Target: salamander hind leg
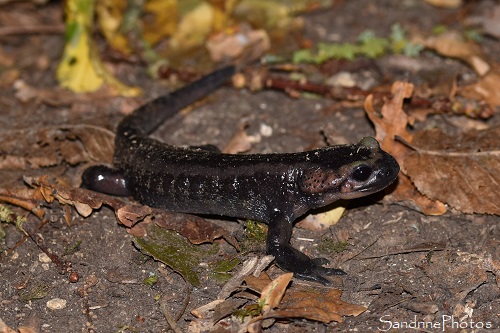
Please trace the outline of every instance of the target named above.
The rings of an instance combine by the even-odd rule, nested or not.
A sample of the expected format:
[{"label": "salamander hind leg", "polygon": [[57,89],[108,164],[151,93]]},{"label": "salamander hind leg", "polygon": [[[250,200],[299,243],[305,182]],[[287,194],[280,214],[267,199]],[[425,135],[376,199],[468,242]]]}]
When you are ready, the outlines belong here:
[{"label": "salamander hind leg", "polygon": [[88,167],[82,174],[82,182],[80,187],[103,193],[119,196],[127,196],[131,195],[126,183],[124,176],[118,170],[102,165]]},{"label": "salamander hind leg", "polygon": [[328,268],[322,266],[328,263],[328,260],[321,258],[312,259],[303,253],[294,248],[289,244],[292,228],[292,222],[285,218],[281,218],[272,220],[269,225],[269,232],[267,240],[267,252],[275,257],[275,263],[281,268],[287,271],[293,272],[295,277],[301,279],[320,283],[324,285],[329,285],[332,283],[324,276],[333,275],[345,275],[346,273],[340,269]]}]

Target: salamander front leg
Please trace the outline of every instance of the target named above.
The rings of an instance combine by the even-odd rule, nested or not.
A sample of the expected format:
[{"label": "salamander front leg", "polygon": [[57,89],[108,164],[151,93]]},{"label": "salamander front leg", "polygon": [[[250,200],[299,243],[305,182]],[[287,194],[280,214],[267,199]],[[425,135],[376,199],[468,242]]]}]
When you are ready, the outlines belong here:
[{"label": "salamander front leg", "polygon": [[277,217],[269,222],[269,231],[267,239],[267,252],[275,257],[276,264],[281,268],[287,271],[293,272],[295,277],[302,279],[320,283],[324,285],[331,285],[330,281],[323,276],[329,275],[343,275],[347,273],[339,269],[328,268],[321,266],[328,263],[328,260],[323,258],[312,259],[307,256],[290,245],[290,241],[292,230],[292,221],[286,217]]}]

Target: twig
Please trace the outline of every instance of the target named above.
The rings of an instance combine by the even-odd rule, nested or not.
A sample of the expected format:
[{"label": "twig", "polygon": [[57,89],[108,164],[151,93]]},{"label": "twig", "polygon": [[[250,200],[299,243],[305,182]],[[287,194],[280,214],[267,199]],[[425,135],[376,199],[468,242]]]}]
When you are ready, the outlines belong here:
[{"label": "twig", "polygon": [[164,299],[160,301],[160,309],[164,316],[171,329],[176,333],[182,333],[182,331],[177,325],[177,323],[168,309],[167,303],[168,302]]},{"label": "twig", "polygon": [[360,260],[380,258],[393,255],[413,253],[418,252],[437,251],[441,251],[445,250],[446,246],[445,244],[439,243],[433,243],[431,244],[426,244],[417,246],[413,248],[394,251],[384,253],[375,255],[357,258],[356,259],[356,260]]},{"label": "twig", "polygon": [[46,221],[42,221],[42,223],[34,228],[33,227],[37,222],[33,221],[34,217],[29,216],[27,223],[23,224],[23,229],[28,235],[35,243],[40,249],[43,252],[48,256],[58,269],[61,274],[64,274],[71,271],[71,263],[63,260],[57,255],[52,252],[47,246],[44,241],[36,232],[38,229],[46,223]]},{"label": "twig", "polygon": [[187,294],[184,302],[183,307],[176,317],[174,321],[178,322],[185,312],[190,301],[191,291],[191,286],[189,283],[185,282],[186,288],[186,294]]},{"label": "twig", "polygon": [[362,253],[364,252],[371,247],[379,240],[381,236],[378,236],[374,241],[364,248],[359,252],[350,258],[344,261],[345,262],[349,261],[350,260],[354,259]]}]

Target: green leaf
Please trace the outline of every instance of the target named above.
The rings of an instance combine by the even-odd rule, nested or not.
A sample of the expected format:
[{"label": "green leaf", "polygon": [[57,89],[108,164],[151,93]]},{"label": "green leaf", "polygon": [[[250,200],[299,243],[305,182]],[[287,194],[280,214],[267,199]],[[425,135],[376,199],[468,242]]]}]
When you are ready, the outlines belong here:
[{"label": "green leaf", "polygon": [[393,25],[392,24],[390,37],[391,43],[391,48],[393,53],[397,54],[401,54],[404,50],[409,41],[406,39],[404,30],[399,23],[397,23]]},{"label": "green leaf", "polygon": [[200,282],[198,273],[195,271],[199,266],[201,259],[207,255],[207,251],[201,247],[192,244],[184,237],[172,230],[164,229],[157,226],[151,226],[148,230],[147,236],[143,238],[135,238],[134,242],[141,251],[164,263],[183,276],[189,282],[194,286],[199,286]]},{"label": "green leaf", "polygon": [[330,44],[322,43],[318,43],[318,57],[320,62],[323,62],[327,60],[332,58],[339,59],[354,60],[359,49],[357,45],[350,43]]},{"label": "green leaf", "polygon": [[389,41],[386,39],[373,36],[372,38],[366,39],[362,41],[362,45],[360,47],[360,52],[366,56],[370,58],[376,58],[381,56],[385,54],[389,46]]},{"label": "green leaf", "polygon": [[293,63],[297,64],[298,63],[317,63],[317,56],[312,53],[311,49],[301,49],[294,52],[292,58]]}]

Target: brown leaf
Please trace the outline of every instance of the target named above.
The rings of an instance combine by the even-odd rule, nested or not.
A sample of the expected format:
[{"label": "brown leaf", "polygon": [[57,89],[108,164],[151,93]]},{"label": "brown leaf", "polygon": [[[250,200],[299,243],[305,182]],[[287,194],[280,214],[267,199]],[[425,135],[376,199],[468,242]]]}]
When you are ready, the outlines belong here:
[{"label": "brown leaf", "polygon": [[500,125],[483,131],[470,131],[458,136],[449,136],[437,130],[431,130],[419,133],[415,137],[413,144],[416,150],[409,153],[405,160],[405,168],[407,173],[416,186],[418,190],[430,198],[439,200],[465,213],[477,213],[500,214],[500,186],[500,176],[498,172],[500,168]]},{"label": "brown leaf", "polygon": [[500,106],[500,91],[498,88],[500,85],[500,67],[495,67],[477,82],[473,84],[462,87],[459,89],[458,93],[465,97],[481,101],[483,100],[487,102],[491,107],[495,107]]},{"label": "brown leaf", "polygon": [[408,176],[401,172],[398,177],[398,181],[396,189],[388,195],[385,198],[391,201],[399,203],[428,215],[441,215],[447,212],[446,205],[441,202],[436,200],[432,200],[418,192],[414,185]]},{"label": "brown leaf", "polygon": [[386,100],[380,112],[375,111],[373,104],[373,95],[368,95],[365,101],[365,110],[368,116],[375,126],[376,134],[376,138],[381,144],[382,149],[390,153],[395,157],[404,155],[407,148],[398,144],[394,145],[394,139],[397,135],[402,138],[407,142],[411,142],[413,138],[412,134],[407,131],[406,128],[409,122],[409,118],[402,108],[404,99],[411,97],[414,87],[412,83],[397,81],[391,87],[392,98]]},{"label": "brown leaf", "polygon": [[367,115],[374,124],[376,131],[376,138],[381,144],[382,148],[396,158],[401,167],[402,173],[398,176],[397,185],[389,195],[385,197],[391,201],[403,203],[428,215],[440,215],[446,213],[446,208],[444,204],[438,201],[433,201],[418,192],[406,174],[406,156],[412,151],[407,147],[395,141],[396,136],[407,142],[413,142],[413,135],[406,130],[409,120],[409,118],[403,109],[403,103],[405,98],[409,98],[412,94],[414,86],[410,83],[397,81],[393,85],[391,89],[393,97],[385,101],[380,113],[375,110],[373,106],[373,98],[371,94],[366,98],[364,107]]},{"label": "brown leaf", "polygon": [[211,242],[222,237],[235,248],[239,250],[239,246],[237,240],[229,234],[227,230],[221,227],[216,224],[197,216],[188,214],[167,212],[163,210],[155,209],[152,211],[155,215],[155,224],[160,227],[175,230],[180,234],[189,239],[191,243],[196,244]]},{"label": "brown leaf", "polygon": [[[261,320],[271,318],[303,318],[328,323],[332,321],[342,322],[342,316],[356,316],[366,311],[365,307],[352,304],[345,302],[340,299],[342,292],[336,289],[329,289],[328,292],[319,292],[311,289],[303,290],[293,285],[287,289],[287,290],[277,309],[265,313],[257,320]],[[262,274],[260,278],[249,277],[245,280],[251,289],[258,288],[267,280],[269,285],[270,278],[266,275]]]},{"label": "brown leaf", "polygon": [[256,141],[254,137],[248,135],[246,131],[248,124],[244,123],[239,126],[239,127],[236,133],[232,137],[229,142],[224,148],[223,151],[224,153],[235,154],[239,153],[248,152],[252,148],[252,144]]},{"label": "brown leaf", "polygon": [[119,206],[120,200],[109,197],[113,200],[106,201],[105,195],[91,191],[78,188],[74,188],[69,186],[55,183],[51,181],[45,176],[38,178],[25,177],[25,181],[31,186],[36,188],[43,198],[49,203],[50,203],[56,200],[63,204],[68,204],[74,206],[78,213],[85,217],[90,215],[93,210],[101,207],[104,202],[111,206]]},{"label": "brown leaf", "polygon": [[248,63],[261,57],[264,53],[270,49],[271,43],[269,36],[265,30],[249,30],[246,25],[241,25],[239,33],[228,33],[227,31],[223,31],[208,40],[206,44],[206,47],[210,55],[211,60],[215,62],[227,61],[228,59],[241,62]]},{"label": "brown leaf", "polygon": [[115,210],[116,215],[120,223],[130,228],[137,224],[139,222],[143,220],[152,213],[151,207],[134,204],[128,204]]},{"label": "brown leaf", "polygon": [[23,187],[24,188],[14,188],[8,189],[0,188],[0,201],[8,203],[22,208],[33,213],[33,214],[39,218],[42,218],[44,214],[44,210],[38,207],[43,203],[43,199],[38,195],[37,191]]},{"label": "brown leaf", "polygon": [[34,169],[59,165],[64,162],[73,165],[84,162],[95,161],[106,163],[110,163],[114,148],[114,134],[106,129],[98,127],[85,125],[80,125],[70,126],[40,128],[11,130],[0,131],[0,150],[2,153],[2,158],[0,161],[0,169],[9,170],[17,170]]},{"label": "brown leaf", "polygon": [[250,289],[260,293],[270,282],[272,280],[266,272],[262,272],[258,277],[256,277],[252,275],[247,276],[245,279],[247,286]]},{"label": "brown leaf", "polygon": [[480,48],[474,43],[465,41],[458,33],[452,31],[436,36],[430,37],[424,41],[425,46],[434,50],[438,53],[445,56],[461,59],[467,63],[481,76],[486,74],[490,69],[490,65],[484,60]]},{"label": "brown leaf", "polygon": [[0,317],[0,333],[17,333],[17,331],[8,326]]},{"label": "brown leaf", "polygon": [[[340,316],[357,316],[367,310],[365,307],[352,304],[345,302],[340,299],[342,292],[336,289],[329,289],[328,293],[322,293],[311,291],[300,290],[286,294],[280,306],[280,310],[285,310],[293,317],[299,317],[319,321],[326,323],[333,321],[342,322]],[[296,315],[292,316],[295,311]]]},{"label": "brown leaf", "polygon": [[293,277],[293,273],[286,273],[281,275],[277,278],[272,281],[262,290],[260,300],[263,305],[262,309],[263,313],[265,313],[273,309],[279,305],[282,299],[288,285]]}]

